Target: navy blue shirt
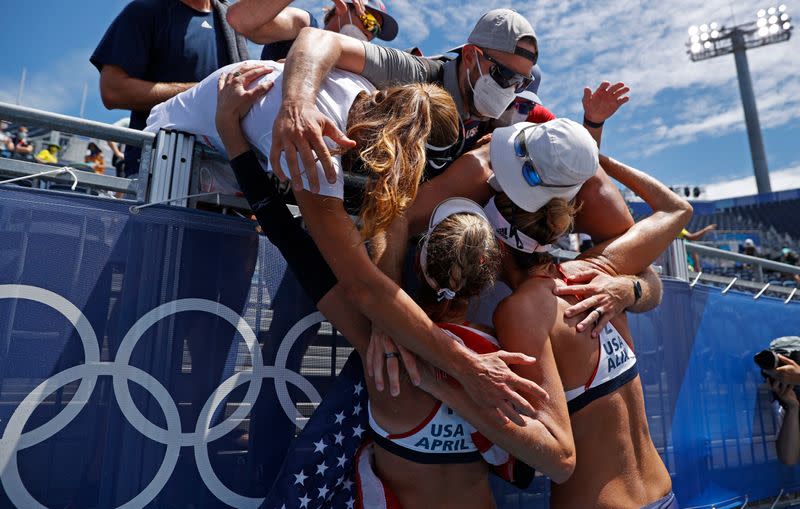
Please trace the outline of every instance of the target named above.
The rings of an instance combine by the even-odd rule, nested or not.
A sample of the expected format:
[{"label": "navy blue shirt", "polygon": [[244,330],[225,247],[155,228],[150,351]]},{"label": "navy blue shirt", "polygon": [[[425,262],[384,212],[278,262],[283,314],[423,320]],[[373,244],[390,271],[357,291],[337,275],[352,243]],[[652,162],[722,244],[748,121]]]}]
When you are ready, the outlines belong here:
[{"label": "navy blue shirt", "polygon": [[[198,82],[222,66],[229,64],[222,28],[218,29],[214,12],[200,12],[176,0],[133,0],[122,11],[112,23],[89,60],[100,70],[106,64],[120,66],[130,77],[155,82]],[[126,164],[126,176],[138,173],[141,148],[128,145],[125,152]],[[149,111],[131,111],[130,129],[144,129]]]},{"label": "navy blue shirt", "polygon": [[[287,41],[282,41],[266,44],[263,47],[261,55],[261,60],[270,60],[277,61],[286,58],[294,40],[285,40]],[[310,27],[319,28],[318,20],[308,11],[304,11],[308,13],[310,21]]]}]

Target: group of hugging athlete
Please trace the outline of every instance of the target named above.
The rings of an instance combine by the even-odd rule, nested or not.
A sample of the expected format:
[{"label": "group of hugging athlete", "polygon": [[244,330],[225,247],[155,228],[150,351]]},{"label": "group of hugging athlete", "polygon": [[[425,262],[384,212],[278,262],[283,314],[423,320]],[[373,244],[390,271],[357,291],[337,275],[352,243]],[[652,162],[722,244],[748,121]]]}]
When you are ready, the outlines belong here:
[{"label": "group of hugging athlete", "polygon": [[[495,508],[488,477],[491,471],[522,486],[538,471],[552,479],[550,508],[677,508],[670,477],[650,437],[631,333],[624,310],[642,312],[660,302],[661,283],[650,266],[691,219],[691,206],[654,178],[599,153],[598,142],[583,125],[561,118],[542,123],[491,124],[529,83],[539,50],[529,23],[514,11],[499,9],[485,14],[454,62],[433,70],[429,60],[403,56],[419,79],[377,78],[371,68],[376,60],[395,58],[401,52],[312,28],[303,29],[285,62],[251,61],[223,67],[192,88],[153,109],[147,130],[169,128],[191,133],[227,155],[240,186],[266,236],[278,248],[320,311],[347,339],[363,359],[368,380],[370,437],[358,456],[359,507],[375,507],[377,496],[390,508]],[[513,290],[495,309],[491,325],[467,322],[468,304],[499,279]],[[573,260],[557,264],[551,254],[551,244],[572,230],[590,233],[596,245]],[[421,235],[415,263],[420,282],[413,299],[399,285],[408,241]],[[344,172],[366,177],[366,187],[356,221],[344,207]],[[653,214],[635,223],[611,177],[634,192],[652,208]],[[303,229],[286,206],[288,180],[305,225]],[[492,129],[464,130],[465,118],[478,118]]]}]

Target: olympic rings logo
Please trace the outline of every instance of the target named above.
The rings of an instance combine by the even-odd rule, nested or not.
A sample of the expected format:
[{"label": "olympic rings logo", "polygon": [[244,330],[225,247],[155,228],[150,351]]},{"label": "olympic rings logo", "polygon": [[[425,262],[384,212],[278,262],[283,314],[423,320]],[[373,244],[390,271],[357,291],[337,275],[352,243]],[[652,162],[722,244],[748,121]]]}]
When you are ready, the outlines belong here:
[{"label": "olympic rings logo", "polygon": [[[227,488],[213,471],[208,453],[207,444],[231,432],[248,413],[260,392],[263,378],[273,378],[280,404],[288,419],[294,424],[299,414],[288,392],[288,382],[299,388],[310,401],[319,402],[321,397],[312,384],[298,373],[285,367],[292,347],[303,331],[324,319],[321,313],[315,312],[301,319],[288,331],[279,348],[274,366],[264,365],[254,331],[240,315],[224,305],[206,299],[182,299],[162,304],[141,317],[124,336],[114,361],[101,363],[99,345],[95,332],[88,320],[76,306],[58,294],[38,287],[23,285],[0,285],[0,299],[22,299],[41,303],[59,312],[75,327],[83,346],[85,362],[62,371],[41,382],[17,407],[11,416],[0,440],[0,480],[8,497],[15,506],[34,509],[47,509],[26,490],[21,479],[17,462],[18,452],[43,442],[65,428],[80,412],[93,392],[99,376],[112,376],[114,393],[124,417],[134,428],[148,438],[167,446],[163,462],[149,484],[138,495],[118,508],[131,509],[144,507],[154,499],[167,483],[177,463],[181,447],[192,447],[199,474],[206,486],[220,501],[237,508],[257,508],[264,499],[243,496]],[[233,326],[244,341],[251,355],[252,368],[232,375],[213,391],[201,410],[194,431],[183,433],[176,403],[163,385],[148,373],[128,364],[134,347],[145,332],[163,318],[186,311],[208,312],[225,320]],[[73,397],[53,419],[23,434],[24,427],[38,405],[57,390],[76,380],[81,381]],[[160,427],[147,419],[134,404],[128,386],[129,380],[147,390],[160,407],[165,417],[166,429]],[[234,389],[245,383],[250,384],[242,401],[251,405],[239,405],[229,417],[213,427],[208,427],[216,410]]]}]

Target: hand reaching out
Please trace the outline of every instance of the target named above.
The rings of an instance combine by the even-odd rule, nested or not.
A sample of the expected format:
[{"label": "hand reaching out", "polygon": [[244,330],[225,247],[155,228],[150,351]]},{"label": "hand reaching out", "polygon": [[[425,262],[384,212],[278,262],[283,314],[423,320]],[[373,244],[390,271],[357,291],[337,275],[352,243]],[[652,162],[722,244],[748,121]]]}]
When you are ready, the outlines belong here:
[{"label": "hand reaching out", "polygon": [[582,101],[584,108],[585,119],[598,124],[603,122],[609,118],[624,104],[630,99],[626,94],[631,90],[625,84],[620,82],[613,85],[604,80],[593,93],[589,87],[584,88],[584,93]]}]

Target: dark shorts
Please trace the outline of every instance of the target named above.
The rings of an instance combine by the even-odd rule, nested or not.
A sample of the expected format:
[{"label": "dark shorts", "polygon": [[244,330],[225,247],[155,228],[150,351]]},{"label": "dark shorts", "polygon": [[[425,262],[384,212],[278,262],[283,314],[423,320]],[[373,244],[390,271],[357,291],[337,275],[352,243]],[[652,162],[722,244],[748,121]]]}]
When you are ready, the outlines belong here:
[{"label": "dark shorts", "polygon": [[658,500],[646,505],[641,508],[643,509],[680,509],[678,504],[677,499],[672,491],[670,493]]}]

